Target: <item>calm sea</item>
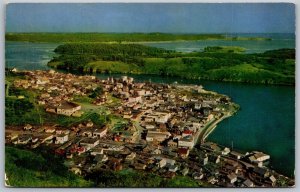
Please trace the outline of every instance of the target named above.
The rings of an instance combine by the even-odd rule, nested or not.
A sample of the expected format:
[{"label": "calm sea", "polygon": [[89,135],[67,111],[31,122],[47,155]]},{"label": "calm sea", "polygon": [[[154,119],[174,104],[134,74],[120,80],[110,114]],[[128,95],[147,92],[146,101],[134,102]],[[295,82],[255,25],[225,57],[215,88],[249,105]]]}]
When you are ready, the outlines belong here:
[{"label": "calm sea", "polygon": [[145,45],[173,50],[181,52],[203,51],[205,47],[212,46],[237,46],[246,48],[246,53],[259,53],[271,50],[283,48],[295,48],[295,34],[251,34],[243,33],[241,34],[228,34],[227,36],[251,37],[260,37],[271,38],[271,41],[239,41],[217,40],[209,40],[189,41],[173,42],[143,43]]}]

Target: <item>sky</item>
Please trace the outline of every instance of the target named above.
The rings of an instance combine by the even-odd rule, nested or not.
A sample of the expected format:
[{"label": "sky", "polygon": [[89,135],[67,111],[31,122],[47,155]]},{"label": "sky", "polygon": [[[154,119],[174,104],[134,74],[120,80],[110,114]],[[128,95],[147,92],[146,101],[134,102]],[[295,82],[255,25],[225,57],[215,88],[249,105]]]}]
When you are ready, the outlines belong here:
[{"label": "sky", "polygon": [[180,4],[176,3],[166,4],[153,3],[149,4],[135,3],[109,3],[69,4],[55,3],[51,4],[41,3],[30,3],[26,4],[22,3],[16,4],[8,4],[6,8],[6,32],[118,32],[122,33],[129,32],[146,32],[183,33],[295,33],[295,8],[293,4],[281,3],[241,3],[229,4],[219,3],[209,4],[205,3],[191,4]]}]

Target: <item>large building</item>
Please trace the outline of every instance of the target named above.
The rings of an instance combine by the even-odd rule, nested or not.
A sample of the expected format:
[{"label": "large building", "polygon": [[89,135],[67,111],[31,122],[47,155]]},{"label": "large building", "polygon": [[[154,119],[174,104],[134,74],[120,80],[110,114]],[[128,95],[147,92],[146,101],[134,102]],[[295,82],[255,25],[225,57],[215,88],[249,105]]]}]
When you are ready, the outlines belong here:
[{"label": "large building", "polygon": [[66,115],[66,116],[70,116],[77,111],[79,111],[81,108],[81,106],[75,103],[64,101],[62,102],[61,102],[59,106],[57,108],[57,114]]}]

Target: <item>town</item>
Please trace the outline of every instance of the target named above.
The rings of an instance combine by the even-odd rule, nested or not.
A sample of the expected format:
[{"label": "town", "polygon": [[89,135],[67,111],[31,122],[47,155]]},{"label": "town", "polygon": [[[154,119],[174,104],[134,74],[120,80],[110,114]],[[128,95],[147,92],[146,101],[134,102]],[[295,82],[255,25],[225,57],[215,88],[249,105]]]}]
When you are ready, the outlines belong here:
[{"label": "town", "polygon": [[[69,170],[84,177],[94,172],[109,170],[116,171],[127,169],[150,172],[167,179],[173,178],[177,175],[182,175],[206,183],[210,186],[229,187],[259,187],[294,186],[294,181],[268,168],[269,155],[259,151],[243,152],[205,140],[208,135],[214,130],[219,122],[235,114],[239,107],[227,96],[206,90],[200,85],[160,84],[148,82],[136,82],[132,77],[124,76],[117,79],[110,77],[104,80],[88,75],[81,76],[57,72],[53,70],[45,71],[18,71],[14,69],[10,72],[23,78],[15,78],[6,88],[13,87],[34,93],[36,104],[48,115],[77,119],[66,126],[45,121],[39,125],[34,125],[27,123],[21,126],[6,126],[5,133],[5,141],[6,145],[22,146],[31,149],[46,146],[53,151],[55,155],[63,157]],[[97,123],[90,119],[91,113],[95,113],[104,118],[104,123]],[[17,99],[24,99],[23,95],[18,95]]]}]

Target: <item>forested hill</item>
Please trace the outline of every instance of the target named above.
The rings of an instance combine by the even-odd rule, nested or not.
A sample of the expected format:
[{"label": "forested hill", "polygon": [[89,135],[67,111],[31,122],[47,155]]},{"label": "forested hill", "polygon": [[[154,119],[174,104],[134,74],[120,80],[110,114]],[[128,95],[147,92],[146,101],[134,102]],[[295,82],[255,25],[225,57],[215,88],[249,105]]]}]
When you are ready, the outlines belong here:
[{"label": "forested hill", "polygon": [[72,71],[88,72],[109,73],[142,74],[151,74],[169,76],[175,76],[183,78],[201,79],[223,81],[230,81],[250,83],[280,84],[295,85],[295,49],[284,49],[268,51],[264,53],[248,54],[243,53],[244,48],[236,47],[208,47],[202,52],[183,53],[166,50],[159,48],[155,48],[137,44],[124,44],[84,43],[69,43],[57,47],[54,51],[60,55],[52,59],[48,64],[50,67]]},{"label": "forested hill", "polygon": [[256,37],[229,37],[222,34],[181,34],[159,33],[5,33],[5,40],[8,41],[36,42],[50,42],[61,43],[66,42],[64,43],[71,42],[137,42],[160,41],[183,41],[206,40],[219,40],[217,39],[226,40],[271,40],[270,38]]}]

